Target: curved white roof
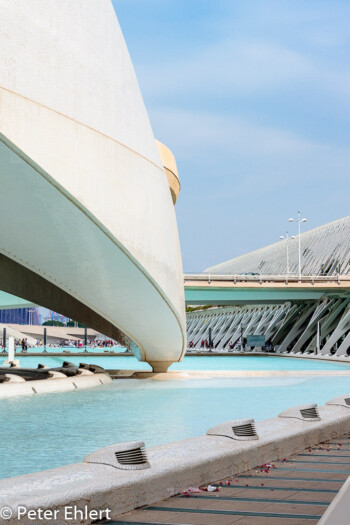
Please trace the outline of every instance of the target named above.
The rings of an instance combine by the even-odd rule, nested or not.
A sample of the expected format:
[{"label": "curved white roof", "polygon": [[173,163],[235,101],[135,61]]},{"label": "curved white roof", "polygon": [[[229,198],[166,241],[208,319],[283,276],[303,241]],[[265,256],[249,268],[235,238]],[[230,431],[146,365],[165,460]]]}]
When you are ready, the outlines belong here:
[{"label": "curved white roof", "polygon": [[[302,275],[334,274],[338,273],[345,274],[350,274],[350,215],[301,234]],[[257,273],[265,275],[284,275],[287,271],[287,242],[289,247],[289,269],[291,274],[298,274],[298,235],[294,239],[284,240],[206,269],[205,272],[216,274],[228,274]]]}]

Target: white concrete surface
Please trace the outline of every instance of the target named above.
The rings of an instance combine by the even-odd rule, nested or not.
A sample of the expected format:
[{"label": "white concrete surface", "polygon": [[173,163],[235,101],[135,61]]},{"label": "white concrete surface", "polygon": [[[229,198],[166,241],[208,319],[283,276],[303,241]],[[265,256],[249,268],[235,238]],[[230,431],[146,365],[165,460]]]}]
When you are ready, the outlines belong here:
[{"label": "white concrete surface", "polygon": [[17,524],[17,509],[20,504],[28,508],[59,509],[58,520],[41,521],[44,525],[89,524],[89,520],[77,521],[64,519],[64,506],[74,504],[81,508],[98,510],[111,509],[111,518],[140,506],[154,503],[194,486],[205,484],[246,471],[258,465],[286,457],[319,443],[342,435],[350,431],[350,411],[346,408],[338,406],[320,406],[321,421],[311,423],[295,419],[276,418],[256,423],[256,428],[259,439],[255,441],[237,441],[227,437],[205,435],[149,449],[147,453],[151,467],[145,470],[123,471],[112,466],[82,463],[0,481],[0,507],[4,505],[9,506],[13,512],[13,518],[8,521],[9,525]]},{"label": "white concrete surface", "polygon": [[113,378],[122,378],[126,376],[138,379],[148,379],[162,381],[184,380],[192,379],[227,378],[263,377],[345,377],[350,375],[350,370],[280,370],[274,370],[270,371],[266,370],[214,370],[203,371],[189,370],[171,370],[166,373],[155,373],[147,371],[142,371],[121,369],[117,370],[107,369]]},{"label": "white concrete surface", "polygon": [[0,0],[0,155],[1,195],[0,220],[5,226],[0,241],[0,252],[58,286],[119,328],[134,341],[133,350],[139,359],[155,362],[180,360],[185,350],[185,319],[182,265],[175,214],[166,175],[163,168],[127,49],[110,0],[20,0],[16,1]]},{"label": "white concrete surface", "polygon": [[350,521],[350,476],[341,488],[340,490],[323,515],[321,519],[318,523],[318,525],[349,525]]},{"label": "white concrete surface", "polygon": [[[6,324],[0,323],[0,338],[2,338],[4,328],[6,328],[6,337],[7,341],[8,341],[10,337],[20,340],[27,338],[27,343],[29,347],[34,347],[36,343],[36,339],[35,339],[29,335],[28,336],[25,332],[21,332],[21,331]],[[22,325],[18,325],[19,327]]]},{"label": "white concrete surface", "polygon": [[32,381],[21,381],[22,377],[17,381],[18,376],[11,375],[11,369],[9,369],[9,374],[5,375],[10,376],[10,380],[0,384],[0,399],[4,399],[19,396],[25,396],[45,393],[62,392],[66,392],[96,387],[102,384],[106,384],[112,381],[111,377],[107,373],[85,374],[84,372],[80,375],[68,377],[63,374],[58,376],[59,373],[55,372],[52,378]]},{"label": "white concrete surface", "polygon": [[15,355],[15,341],[13,336],[10,336],[8,339],[8,362],[10,363],[14,361]]}]

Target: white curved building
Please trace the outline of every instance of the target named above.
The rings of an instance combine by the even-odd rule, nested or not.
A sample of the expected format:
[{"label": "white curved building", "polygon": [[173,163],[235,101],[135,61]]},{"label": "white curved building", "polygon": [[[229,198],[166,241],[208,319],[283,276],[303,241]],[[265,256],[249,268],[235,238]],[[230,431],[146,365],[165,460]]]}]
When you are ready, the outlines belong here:
[{"label": "white curved building", "polygon": [[113,337],[122,332],[139,359],[149,361],[155,369],[165,369],[170,363],[181,359],[185,349],[185,320],[182,263],[173,201],[178,193],[176,165],[171,158],[167,173],[160,155],[170,158],[164,146],[156,144],[131,61],[112,5],[110,0],[0,0],[0,180],[1,186],[0,289],[73,317]]},{"label": "white curved building", "polygon": [[[350,215],[301,234],[301,274],[306,275],[329,275],[350,273]],[[229,274],[256,273],[264,275],[285,275],[287,271],[287,247],[288,245],[289,273],[298,275],[298,237],[284,240],[262,248],[211,267],[205,270],[206,273],[219,274]]]}]

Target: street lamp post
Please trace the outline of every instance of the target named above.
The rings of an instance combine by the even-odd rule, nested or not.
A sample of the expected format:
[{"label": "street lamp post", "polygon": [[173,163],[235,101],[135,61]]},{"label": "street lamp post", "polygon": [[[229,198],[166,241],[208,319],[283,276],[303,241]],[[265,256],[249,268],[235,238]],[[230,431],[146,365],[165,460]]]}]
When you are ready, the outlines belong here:
[{"label": "street lamp post", "polygon": [[[296,221],[298,224],[298,277],[300,282],[301,280],[301,241],[300,237],[301,231],[301,223],[307,222],[307,218],[301,218],[301,213],[302,212],[298,211],[298,219],[297,217]],[[295,222],[293,218],[289,218],[289,222]]]},{"label": "street lamp post", "polygon": [[287,266],[287,275],[289,275],[289,245],[288,241],[296,238],[293,236],[289,237],[289,233],[287,230],[286,234],[286,237],[282,236],[280,236],[281,241],[282,240],[286,240],[286,248]]},{"label": "street lamp post", "polygon": [[316,353],[317,355],[320,354],[321,346],[321,321],[318,321],[317,324],[317,338],[316,349]]}]

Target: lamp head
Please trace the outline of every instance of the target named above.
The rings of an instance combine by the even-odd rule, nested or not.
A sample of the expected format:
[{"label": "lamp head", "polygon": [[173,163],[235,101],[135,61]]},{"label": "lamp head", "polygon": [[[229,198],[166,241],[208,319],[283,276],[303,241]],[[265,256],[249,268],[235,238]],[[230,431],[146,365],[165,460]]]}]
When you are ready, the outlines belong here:
[{"label": "lamp head", "polygon": [[293,218],[289,218],[289,222],[294,222],[294,219]]}]

